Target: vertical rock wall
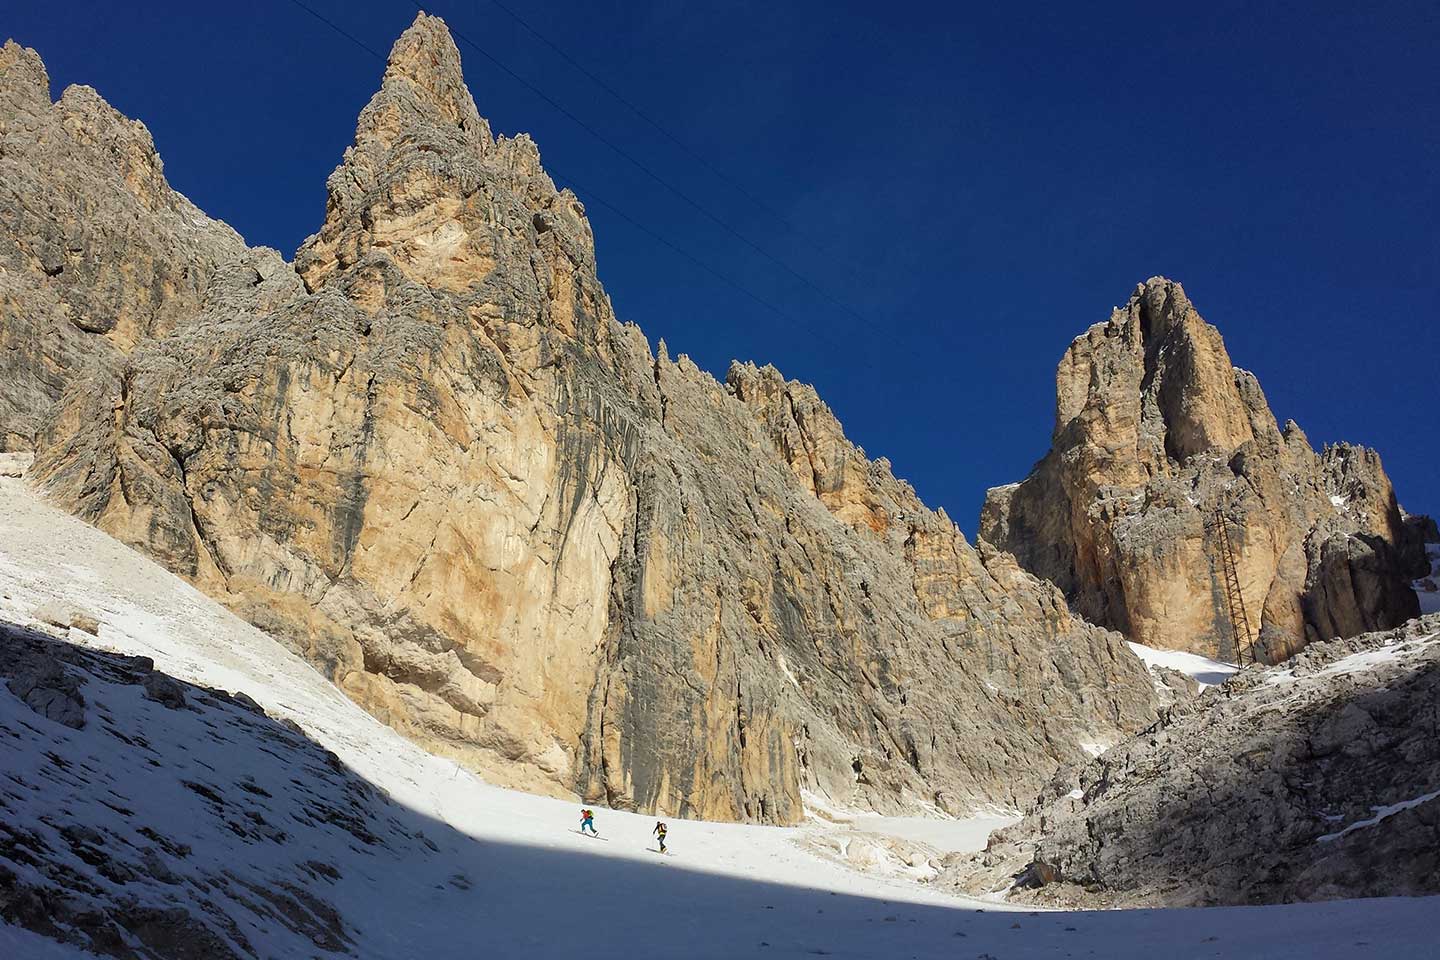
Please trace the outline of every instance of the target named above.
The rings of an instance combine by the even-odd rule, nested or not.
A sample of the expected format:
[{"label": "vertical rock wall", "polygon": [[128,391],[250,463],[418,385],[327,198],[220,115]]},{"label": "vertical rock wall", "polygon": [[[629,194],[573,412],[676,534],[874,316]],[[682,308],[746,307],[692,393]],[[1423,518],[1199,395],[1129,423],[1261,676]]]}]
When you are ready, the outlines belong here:
[{"label": "vertical rock wall", "polygon": [[1293,420],[1280,429],[1253,374],[1232,366],[1218,331],[1200,318],[1179,284],[1156,277],[1137,288],[1127,304],[1071,343],[1057,370],[1057,417],[1051,450],[1022,483],[990,490],[981,518],[981,537],[1016,556],[1027,569],[1057,584],[1080,614],[1149,645],[1235,659],[1235,627],[1225,584],[1219,523],[1231,541],[1250,638],[1263,659],[1276,662],[1311,641],[1395,626],[1419,613],[1409,584],[1417,558],[1391,485],[1374,451],[1343,444],[1316,454]]}]

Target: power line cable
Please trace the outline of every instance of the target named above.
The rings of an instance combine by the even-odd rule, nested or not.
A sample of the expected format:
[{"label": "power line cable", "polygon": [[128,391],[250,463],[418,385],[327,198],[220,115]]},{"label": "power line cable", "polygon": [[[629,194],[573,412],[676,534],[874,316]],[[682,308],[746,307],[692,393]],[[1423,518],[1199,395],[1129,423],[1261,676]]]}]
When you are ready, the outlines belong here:
[{"label": "power line cable", "polygon": [[[616,205],[611,203],[573,178],[567,176],[553,164],[546,162],[549,172],[569,182],[583,194],[586,201],[599,204],[630,225],[673,252],[778,316],[813,329],[811,325],[795,317],[768,299],[756,293],[735,279],[711,266],[672,241],[633,218]],[[293,4],[306,12],[344,38],[383,62],[388,62],[388,58],[312,8],[302,0],[290,0]]]},{"label": "power line cable", "polygon": [[509,16],[524,29],[599,88],[604,91],[712,174],[791,231],[809,239],[816,239],[812,234],[798,226],[787,216],[712,163],[704,154],[696,150],[574,57],[509,6],[499,0],[488,0],[491,4]]},{"label": "power line cable", "polygon": [[350,33],[331,20],[300,0],[290,0],[294,5],[300,8],[330,28],[341,36],[347,39],[383,62],[388,61],[387,57]]},{"label": "power line cable", "polygon": [[[867,318],[795,269],[782,259],[751,240],[730,224],[589,124],[577,116],[456,28],[451,26],[451,33],[479,53],[504,73],[522,85],[643,173],[754,251],[777,265],[817,294],[862,323],[868,322]],[[421,14],[425,10],[420,3],[414,1],[413,5]]]}]

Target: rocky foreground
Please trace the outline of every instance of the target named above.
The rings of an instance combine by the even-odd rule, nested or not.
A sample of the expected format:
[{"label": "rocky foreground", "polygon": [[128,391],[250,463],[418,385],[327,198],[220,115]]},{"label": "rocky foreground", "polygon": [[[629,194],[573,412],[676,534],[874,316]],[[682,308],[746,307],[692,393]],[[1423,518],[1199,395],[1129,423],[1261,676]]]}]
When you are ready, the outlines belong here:
[{"label": "rocky foreground", "polygon": [[992,835],[988,850],[974,857],[950,857],[939,882],[973,894],[1006,891],[1011,901],[1070,906],[1113,906],[1246,904],[1440,893],[1440,615],[1430,615],[1391,631],[1313,645],[1277,668],[1243,670],[1227,683],[1169,709],[1158,723],[1079,769],[1061,773],[1020,823]]}]

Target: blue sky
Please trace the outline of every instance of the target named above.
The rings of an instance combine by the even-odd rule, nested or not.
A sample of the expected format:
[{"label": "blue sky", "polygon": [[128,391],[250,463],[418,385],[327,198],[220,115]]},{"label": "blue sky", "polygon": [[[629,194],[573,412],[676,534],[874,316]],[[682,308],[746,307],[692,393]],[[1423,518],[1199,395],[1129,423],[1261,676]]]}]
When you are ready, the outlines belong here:
[{"label": "blue sky", "polygon": [[[590,197],[601,273],[619,314],[721,376],[731,357],[767,362],[816,387],[870,456],[886,455],[931,505],[943,506],[971,535],[985,487],[1020,479],[1049,444],[1055,363],[1071,339],[1155,273],[1181,280],[1203,315],[1222,330],[1235,363],[1257,373],[1279,419],[1296,418],[1315,444],[1344,439],[1378,447],[1407,507],[1440,512],[1440,217],[1440,84],[1434,80],[1440,10],[1433,2],[985,5],[931,3],[502,1],[737,184],[742,194],[590,82],[488,0],[429,4],[425,7],[827,294],[823,296],[667,190],[462,41],[460,47],[474,99],[499,133],[531,132],[560,184],[579,183],[780,310],[774,313],[666,248]],[[55,87],[86,82],[153,132],[172,184],[253,242],[291,253],[323,220],[325,179],[352,138],[355,116],[378,85],[382,64],[288,0],[237,4],[66,2],[12,4],[0,30],[41,51]],[[415,7],[400,0],[304,1],[382,54],[414,17]]]}]

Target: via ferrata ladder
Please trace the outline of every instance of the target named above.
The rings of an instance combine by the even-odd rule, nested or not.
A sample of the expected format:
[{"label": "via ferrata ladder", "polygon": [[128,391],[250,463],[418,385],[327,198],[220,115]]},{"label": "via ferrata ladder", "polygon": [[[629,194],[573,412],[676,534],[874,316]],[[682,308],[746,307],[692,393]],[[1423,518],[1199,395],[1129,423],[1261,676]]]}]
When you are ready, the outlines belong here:
[{"label": "via ferrata ladder", "polygon": [[[1212,524],[1217,534],[1217,546],[1225,587],[1226,599],[1232,631],[1236,661],[1241,665],[1245,663],[1247,649],[1252,663],[1258,663],[1239,579],[1233,548],[1228,532],[1228,524],[1218,507],[1213,516]],[[1224,650],[1219,653],[1224,660]]]}]

